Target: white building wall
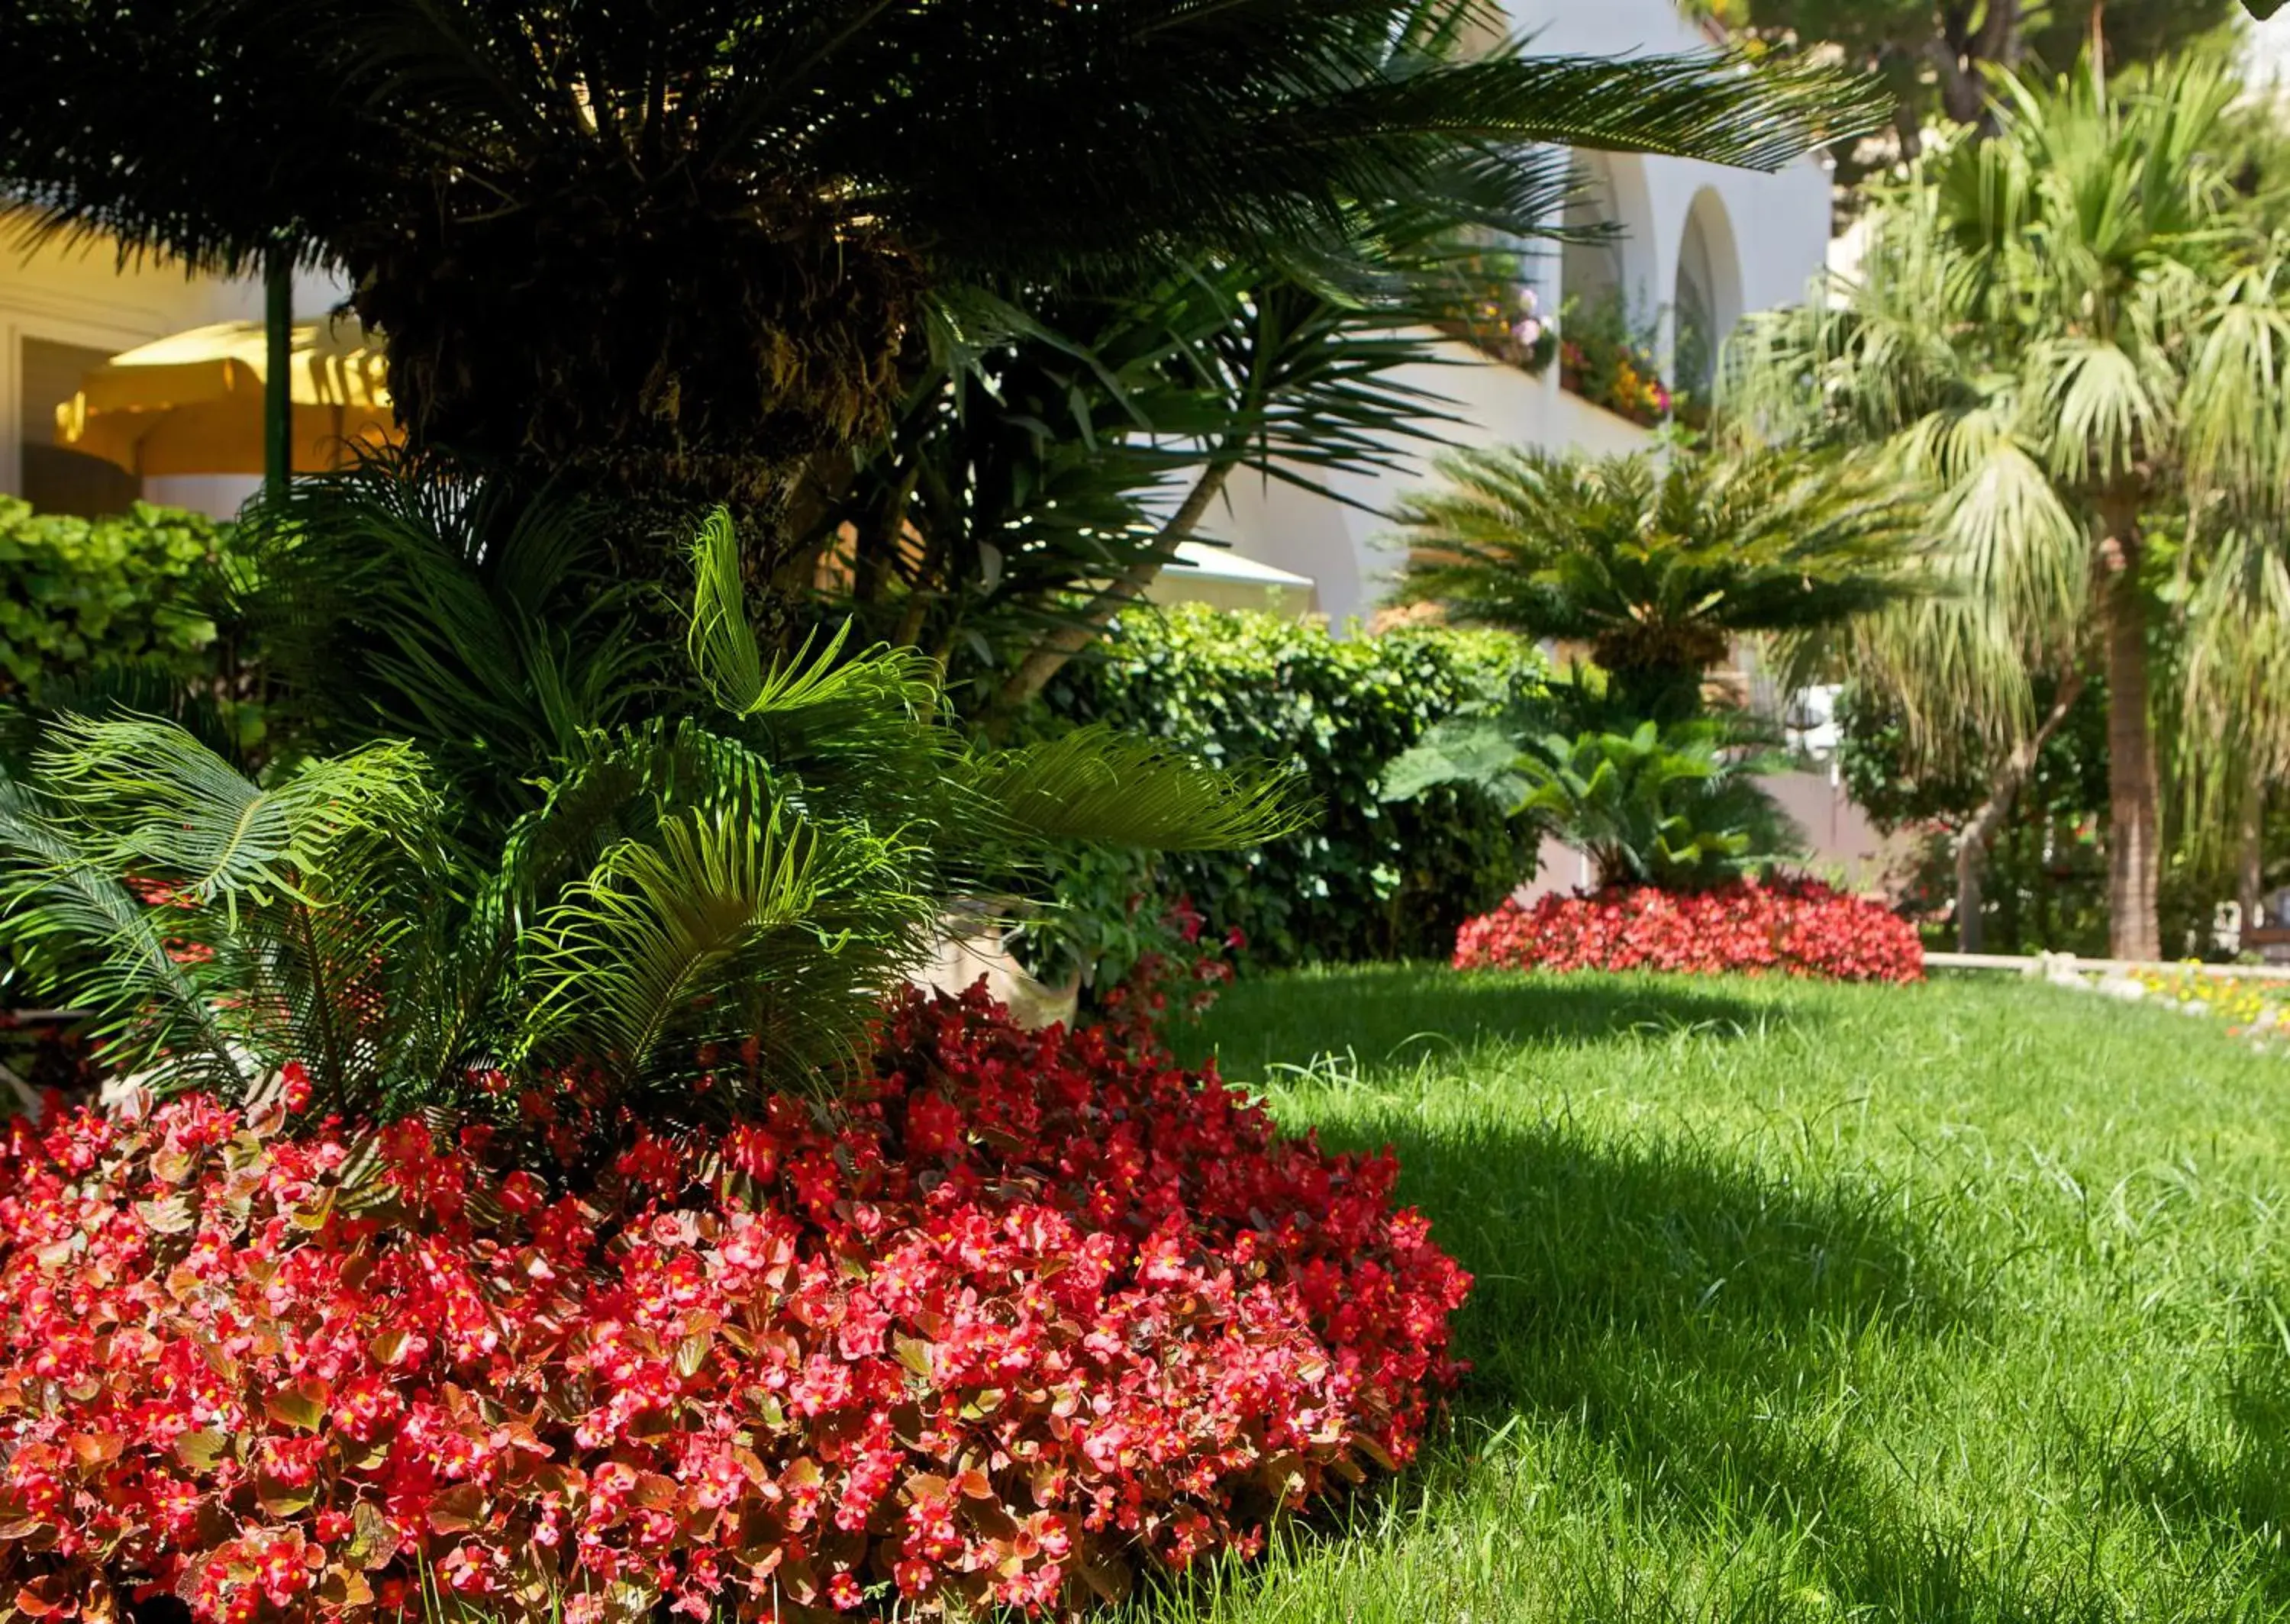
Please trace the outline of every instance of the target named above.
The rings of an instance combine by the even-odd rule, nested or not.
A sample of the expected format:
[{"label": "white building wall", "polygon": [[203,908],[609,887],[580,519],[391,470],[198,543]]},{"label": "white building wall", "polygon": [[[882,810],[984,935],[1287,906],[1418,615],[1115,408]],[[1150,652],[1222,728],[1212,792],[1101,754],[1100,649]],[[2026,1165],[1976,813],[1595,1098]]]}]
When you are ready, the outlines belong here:
[{"label": "white building wall", "polygon": [[[1400,448],[1400,471],[1331,481],[1342,501],[1260,476],[1245,475],[1229,484],[1224,503],[1202,527],[1204,537],[1230,545],[1240,556],[1312,579],[1317,584],[1317,609],[1338,627],[1369,614],[1403,559],[1389,544],[1384,510],[1401,492],[1430,480],[1440,444],[1413,443]],[[1443,396],[1454,422],[1433,425],[1446,444],[1533,444],[1580,447],[1597,454],[1639,450],[1653,441],[1648,430],[1562,390],[1555,365],[1538,379],[1513,367],[1490,363],[1465,344],[1446,341],[1440,347],[1449,364],[1409,369],[1399,375],[1407,384]]]},{"label": "white building wall", "polygon": [[[1825,164],[1809,157],[1773,176],[1689,161],[1626,155],[1584,154],[1584,164],[1621,238],[1612,248],[1627,300],[1661,334],[1657,350],[1666,368],[1672,357],[1678,270],[1690,222],[1698,218],[1710,262],[1712,315],[1722,332],[1746,313],[1798,301],[1824,263],[1831,229],[1830,179]],[[1428,458],[1411,452],[1400,472],[1341,484],[1343,503],[1261,480],[1239,481],[1203,532],[1247,557],[1315,579],[1318,609],[1340,627],[1373,612],[1399,560],[1384,541],[1383,511],[1398,493],[1429,477]],[[1413,380],[1451,401],[1459,421],[1440,431],[1460,444],[1526,444],[1596,454],[1645,447],[1652,437],[1637,426],[1562,391],[1555,366],[1538,380],[1453,342],[1443,348],[1453,364],[1425,369]],[[1706,52],[1709,42],[1678,16],[1669,0],[1508,0],[1512,26],[1539,53],[1614,55]],[[1545,311],[1558,311],[1566,298],[1564,257],[1555,246],[1541,252],[1530,270]]]},{"label": "white building wall", "polygon": [[[0,216],[0,494],[22,493],[22,446],[27,438],[48,439],[53,426],[26,421],[22,370],[27,340],[116,353],[188,328],[222,321],[261,319],[264,298],[260,280],[187,276],[179,263],[147,258],[122,265],[110,240],[27,242],[18,217]],[[143,492],[147,500],[228,517],[260,484],[254,477],[218,476],[148,479]],[[332,279],[303,276],[297,278],[294,301],[297,316],[312,317],[332,308],[343,293]]]}]

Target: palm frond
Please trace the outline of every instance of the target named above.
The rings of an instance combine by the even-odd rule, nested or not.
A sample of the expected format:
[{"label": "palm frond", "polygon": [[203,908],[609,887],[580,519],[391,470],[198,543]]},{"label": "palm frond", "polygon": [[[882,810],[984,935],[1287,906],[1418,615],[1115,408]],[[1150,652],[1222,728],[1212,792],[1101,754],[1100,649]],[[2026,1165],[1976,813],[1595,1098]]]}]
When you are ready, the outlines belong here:
[{"label": "palm frond", "polygon": [[808,930],[820,906],[822,869],[829,860],[815,831],[796,818],[751,819],[693,813],[666,819],[652,842],[624,842],[609,850],[594,872],[542,915],[535,926],[533,952],[540,996],[532,1030],[613,1065],[627,1076],[641,1076],[676,1021],[703,997],[724,991],[725,972],[757,942],[781,930]]},{"label": "palm frond", "polygon": [[429,840],[438,811],[420,756],[402,744],[381,743],[329,760],[306,762],[269,788],[255,783],[174,724],[152,719],[100,720],[76,716],[60,719],[38,758],[40,781],[50,798],[68,800],[90,860],[114,873],[147,873],[172,884],[200,904],[247,899],[264,905],[282,896],[304,899],[303,876],[325,868],[331,853],[346,842],[376,838],[415,847]]},{"label": "palm frond", "polygon": [[895,725],[937,709],[940,695],[927,663],[913,651],[878,646],[844,659],[853,626],[845,620],[814,653],[815,632],[792,655],[773,660],[767,670],[746,608],[736,534],[728,512],[719,508],[707,517],[693,542],[690,555],[695,580],[686,648],[693,667],[719,704],[737,718],[781,728],[804,725],[806,717],[832,716],[827,726],[842,729],[869,713]]},{"label": "palm frond", "polygon": [[973,757],[969,764],[970,786],[1014,832],[1035,839],[1075,840],[1172,851],[1240,850],[1285,837],[1306,821],[1282,773],[1213,770],[1189,760],[1157,740],[1094,725],[1074,730],[1045,743]]},{"label": "palm frond", "polygon": [[2046,408],[2051,466],[2059,477],[2072,485],[2096,486],[2130,475],[2135,464],[2150,455],[2169,434],[2168,404],[2157,397],[2153,378],[2125,348],[2105,340],[2064,338],[2030,347],[2030,381]]},{"label": "palm frond", "polygon": [[2178,411],[2185,447],[2186,476],[2197,501],[2222,497],[2249,516],[2271,516],[2283,511],[2285,468],[2290,468],[2290,266],[2277,251],[2233,276],[2201,313]]},{"label": "palm frond", "polygon": [[256,583],[240,608],[259,631],[269,676],[284,690],[286,711],[338,744],[417,737],[444,778],[466,787],[455,804],[456,821],[475,820],[490,839],[532,804],[523,785],[588,732],[615,725],[657,699],[673,654],[660,636],[665,617],[653,588],[616,579],[594,504],[556,493],[526,500],[503,481],[456,478],[421,459],[380,459],[342,475],[296,481],[251,507],[244,521]]},{"label": "palm frond", "polygon": [[93,1012],[95,1034],[130,1070],[148,1070],[164,1060],[178,1079],[212,1086],[233,1087],[245,1081],[243,1061],[194,959],[172,951],[159,925],[164,915],[93,862],[22,785],[0,773],[0,942],[26,951],[40,983],[63,1004]]}]

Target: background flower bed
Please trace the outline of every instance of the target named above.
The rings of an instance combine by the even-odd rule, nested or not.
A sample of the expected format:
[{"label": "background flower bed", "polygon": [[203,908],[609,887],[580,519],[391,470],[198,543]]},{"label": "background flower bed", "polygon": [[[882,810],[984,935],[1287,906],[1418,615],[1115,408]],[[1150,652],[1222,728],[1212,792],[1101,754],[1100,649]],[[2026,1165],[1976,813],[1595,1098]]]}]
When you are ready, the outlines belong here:
[{"label": "background flower bed", "polygon": [[1913,926],[1882,907],[1806,879],[1747,881],[1703,891],[1672,892],[1646,887],[1615,888],[1584,895],[1552,895],[1524,908],[1515,900],[1462,926],[1452,960],[1457,969],[1652,970],[1693,973],[1771,972],[1849,980],[1912,981],[1923,979],[1921,944]]},{"label": "background flower bed", "polygon": [[1498,633],[1413,627],[1341,642],[1321,626],[1189,605],[1125,619],[1101,654],[1069,668],[1045,698],[1057,724],[1100,722],[1156,736],[1214,764],[1293,763],[1320,817],[1301,835],[1249,852],[1185,853],[1163,858],[1149,881],[1146,859],[1075,873],[1063,890],[1075,907],[1118,913],[1133,893],[1188,896],[1216,932],[1240,930],[1251,961],[1261,965],[1401,958],[1444,954],[1462,920],[1493,905],[1533,869],[1535,838],[1488,799],[1461,787],[1442,788],[1409,804],[1379,803],[1380,769],[1445,717],[1500,710],[1542,692],[1548,668],[1528,640]]},{"label": "background flower bed", "polygon": [[[1447,1321],[1469,1285],[1413,1213],[1390,1208],[1391,1159],[1323,1155],[1309,1140],[1283,1141],[1242,1094],[1095,1033],[1021,1033],[978,995],[897,1009],[865,1094],[841,1107],[779,1099],[755,1126],[638,1140],[618,1165],[617,1198],[556,1196],[532,1172],[489,1173],[484,1130],[443,1143],[417,1118],[363,1136],[331,1122],[297,1140],[282,1108],[253,1121],[195,1096],[117,1120],[80,1114],[38,1131],[19,1123],[0,1167],[0,1418],[12,1446],[0,1474],[0,1617],[100,1616],[123,1577],[175,1590],[202,1621],[388,1618],[421,1581],[511,1618],[638,1619],[664,1598],[692,1616],[800,1619],[880,1602],[1061,1609],[1125,1587],[1131,1557],[1179,1566],[1220,1548],[1254,1548],[1269,1514],[1412,1456],[1447,1362]],[[518,1102],[527,1119],[553,1114],[537,1092]]]}]

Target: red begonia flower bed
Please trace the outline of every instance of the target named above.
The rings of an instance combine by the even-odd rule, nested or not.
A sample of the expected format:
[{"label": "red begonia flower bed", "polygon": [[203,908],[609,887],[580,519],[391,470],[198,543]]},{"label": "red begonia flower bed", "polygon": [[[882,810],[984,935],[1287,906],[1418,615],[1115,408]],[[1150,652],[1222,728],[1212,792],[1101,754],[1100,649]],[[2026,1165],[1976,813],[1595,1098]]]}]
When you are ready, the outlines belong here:
[{"label": "red begonia flower bed", "polygon": [[1922,945],[1914,926],[1886,908],[1809,879],[1739,883],[1697,892],[1619,887],[1588,894],[1547,896],[1524,908],[1514,900],[1461,926],[1453,959],[1456,968],[1772,973],[1850,980],[1906,982],[1923,979]]},{"label": "red begonia flower bed", "polygon": [[887,1017],[872,1092],[840,1105],[780,1100],[764,1121],[714,1135],[637,1140],[597,1197],[557,1195],[530,1172],[490,1172],[483,1132],[446,1142],[413,1119],[371,1135],[273,1112],[254,1121],[202,1099],[13,1126],[0,1177],[0,1616],[108,1618],[135,1593],[174,1592],[203,1620],[418,1619],[425,1587],[506,1620],[638,1620],[664,1606],[693,1618],[772,1619],[999,1604],[1062,1612],[1122,1588],[1133,1566],[1257,1546],[1268,1516],[1413,1455],[1437,1391],[1453,1380],[1447,1327],[1469,1280],[1390,1199],[1395,1165],[1282,1138],[1239,1092],[1094,1033],[1024,1033],[977,995],[902,1004]]}]

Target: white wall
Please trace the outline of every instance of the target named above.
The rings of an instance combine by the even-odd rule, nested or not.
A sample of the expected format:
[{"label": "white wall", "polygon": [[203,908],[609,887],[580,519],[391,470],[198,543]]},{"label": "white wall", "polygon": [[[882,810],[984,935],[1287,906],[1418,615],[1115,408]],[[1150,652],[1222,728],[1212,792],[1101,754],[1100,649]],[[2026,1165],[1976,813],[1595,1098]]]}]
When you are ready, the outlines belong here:
[{"label": "white wall", "polygon": [[[46,439],[52,427],[23,422],[21,364],[25,340],[33,339],[116,353],[186,329],[221,321],[261,319],[264,301],[259,280],[188,276],[177,263],[147,259],[123,267],[110,241],[27,244],[18,217],[0,215],[0,493],[21,493],[21,445],[27,437]],[[252,492],[260,481],[232,476],[148,480],[144,494],[149,500],[227,516]],[[324,277],[297,276],[294,305],[298,316],[315,316],[332,308],[342,296],[339,284]]]},{"label": "white wall", "polygon": [[[1403,472],[1334,482],[1341,501],[1257,476],[1244,476],[1229,485],[1224,502],[1202,526],[1205,536],[1230,544],[1237,553],[1317,581],[1318,609],[1338,628],[1370,613],[1402,559],[1384,540],[1389,526],[1381,511],[1401,491],[1429,481],[1438,446],[1423,443],[1401,447]],[[1562,390],[1555,366],[1537,379],[1512,367],[1488,363],[1467,345],[1444,341],[1439,348],[1451,364],[1406,370],[1402,380],[1445,397],[1456,422],[1437,426],[1444,441],[1458,444],[1533,444],[1577,446],[1596,453],[1634,452],[1652,443],[1649,431]]]},{"label": "white wall", "polygon": [[[1726,327],[1745,313],[1798,301],[1825,260],[1830,232],[1830,180],[1825,164],[1808,158],[1774,176],[1673,159],[1587,153],[1583,157],[1621,237],[1613,250],[1627,297],[1660,332],[1660,359],[1669,364],[1678,273],[1690,221],[1698,218],[1708,254],[1716,319]],[[1411,455],[1405,471],[1342,486],[1353,507],[1260,481],[1242,482],[1203,530],[1246,556],[1316,579],[1320,608],[1338,626],[1371,613],[1398,560],[1379,540],[1388,525],[1376,511],[1429,474],[1423,457]],[[1560,390],[1555,367],[1540,380],[1485,359],[1460,344],[1445,347],[1457,364],[1426,369],[1413,380],[1453,401],[1461,422],[1442,431],[1458,444],[1524,443],[1600,453],[1644,446],[1646,432]],[[1508,0],[1512,24],[1538,53],[1616,55],[1706,51],[1709,42],[1679,18],[1669,0]],[[1557,311],[1566,297],[1564,256],[1553,249],[1540,255],[1531,270],[1545,310]]]}]

